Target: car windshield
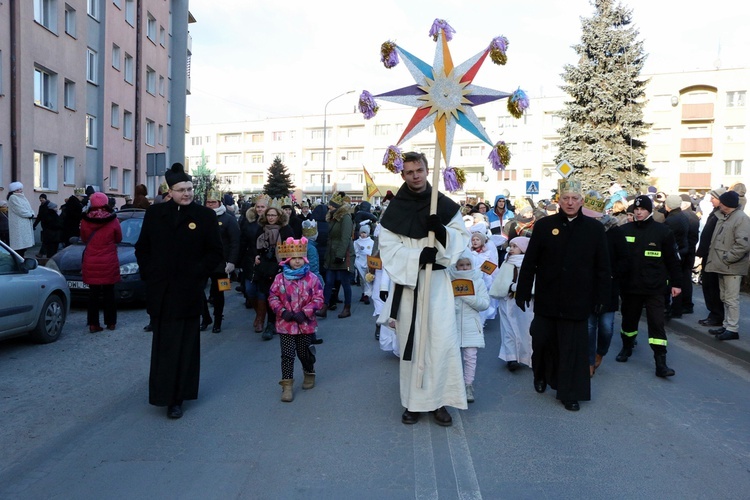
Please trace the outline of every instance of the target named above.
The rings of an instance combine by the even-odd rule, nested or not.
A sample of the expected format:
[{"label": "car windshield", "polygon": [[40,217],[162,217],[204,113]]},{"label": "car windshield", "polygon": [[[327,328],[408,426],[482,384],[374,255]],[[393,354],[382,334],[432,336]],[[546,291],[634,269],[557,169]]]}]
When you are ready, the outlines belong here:
[{"label": "car windshield", "polygon": [[120,220],[122,235],[122,243],[126,244],[135,245],[139,237],[143,221],[143,218],[132,217],[134,218],[131,218]]}]

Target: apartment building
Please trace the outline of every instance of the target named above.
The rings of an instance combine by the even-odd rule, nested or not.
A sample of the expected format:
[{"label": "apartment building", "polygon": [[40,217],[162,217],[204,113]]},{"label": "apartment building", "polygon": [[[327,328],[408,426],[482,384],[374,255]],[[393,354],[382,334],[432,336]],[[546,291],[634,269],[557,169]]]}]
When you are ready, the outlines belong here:
[{"label": "apartment building", "polygon": [[[328,197],[334,189],[347,191],[357,200],[364,188],[363,166],[371,174],[382,193],[401,185],[400,177],[384,169],[382,159],[388,146],[395,143],[413,114],[414,109],[382,102],[380,112],[370,120],[365,120],[356,109],[357,94],[339,99],[339,110],[324,115],[289,117],[206,125],[196,123],[201,117],[194,117],[186,142],[186,166],[194,168],[206,160],[206,166],[217,174],[224,188],[239,193],[259,193],[266,181],[268,167],[277,155],[284,161],[300,194],[314,198],[320,197],[324,187]],[[647,165],[651,172],[650,183],[667,192],[704,190],[721,185],[730,185],[743,179],[743,161],[750,147],[750,123],[746,95],[750,80],[750,68],[648,75],[647,98],[643,119],[652,125],[644,139],[647,143]],[[507,112],[505,100],[476,107],[475,111],[491,139],[506,141],[513,158],[505,171],[494,171],[487,160],[491,147],[457,126],[450,165],[465,169],[467,180],[463,190],[454,194],[454,198],[494,199],[505,188],[515,197],[525,196],[528,188],[538,191],[534,199],[547,198],[559,179],[554,160],[562,122],[558,115],[564,104],[565,96],[531,97],[531,106],[518,121]],[[435,150],[435,133],[431,128],[411,139],[401,149],[423,151],[433,165]]]},{"label": "apartment building", "polygon": [[185,102],[189,89],[190,42],[188,24],[195,21],[188,12],[188,0],[11,0],[0,3],[0,190],[4,190],[11,181],[20,180],[28,194],[45,192],[58,204],[75,191],[90,185],[116,198],[132,194],[136,184],[145,183],[153,195],[167,164],[184,159],[185,121]]}]

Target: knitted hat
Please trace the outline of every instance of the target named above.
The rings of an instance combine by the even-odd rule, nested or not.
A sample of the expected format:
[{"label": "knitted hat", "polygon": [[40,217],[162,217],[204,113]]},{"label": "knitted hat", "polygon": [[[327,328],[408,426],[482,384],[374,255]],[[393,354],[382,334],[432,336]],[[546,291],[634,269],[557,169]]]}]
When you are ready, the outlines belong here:
[{"label": "knitted hat", "polygon": [[277,256],[281,259],[280,264],[283,265],[289,262],[290,259],[296,257],[303,258],[306,263],[309,263],[307,256],[307,246],[308,240],[303,236],[301,239],[297,240],[289,236],[283,243],[280,239],[277,245]]},{"label": "knitted hat", "polygon": [[739,194],[734,191],[727,191],[722,194],[719,198],[721,204],[729,208],[739,208]]},{"label": "knitted hat", "polygon": [[679,208],[681,204],[682,200],[679,195],[672,194],[672,195],[667,196],[665,201],[665,205],[669,210],[673,210]]},{"label": "knitted hat", "polygon": [[174,163],[169,170],[166,171],[164,175],[169,188],[180,182],[188,182],[192,181],[192,177],[185,172],[184,167],[181,163]]},{"label": "knitted hat", "polygon": [[366,220],[365,222],[361,223],[359,228],[358,231],[360,233],[366,233],[369,237],[370,233],[370,229],[369,224]]},{"label": "knitted hat", "polygon": [[9,191],[12,192],[19,190],[22,190],[24,187],[22,183],[17,181],[9,183]]},{"label": "knitted hat", "polygon": [[719,199],[722,194],[723,194],[727,191],[725,187],[720,187],[710,191],[711,196],[714,198]]},{"label": "knitted hat", "polygon": [[110,205],[109,204],[109,200],[107,196],[103,193],[99,192],[96,192],[89,196],[90,208],[98,208]]},{"label": "knitted hat", "polygon": [[644,195],[639,195],[641,196],[636,197],[633,204],[634,207],[645,209],[649,212],[653,212],[653,204],[651,200],[648,196]]},{"label": "knitted hat", "polygon": [[529,244],[530,238],[528,237],[522,236],[521,236],[513,238],[509,243],[514,244],[521,249],[523,253],[526,253]]}]

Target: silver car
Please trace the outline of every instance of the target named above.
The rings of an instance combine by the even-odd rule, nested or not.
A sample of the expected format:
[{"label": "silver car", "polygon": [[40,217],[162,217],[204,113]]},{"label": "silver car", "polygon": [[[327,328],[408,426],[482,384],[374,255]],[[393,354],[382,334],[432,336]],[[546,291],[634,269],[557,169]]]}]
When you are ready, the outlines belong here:
[{"label": "silver car", "polygon": [[48,343],[56,341],[61,333],[70,308],[70,293],[66,280],[56,271],[43,267],[39,267],[37,261],[32,258],[23,259],[0,240],[0,339],[24,335],[28,334],[33,341],[39,343]]}]

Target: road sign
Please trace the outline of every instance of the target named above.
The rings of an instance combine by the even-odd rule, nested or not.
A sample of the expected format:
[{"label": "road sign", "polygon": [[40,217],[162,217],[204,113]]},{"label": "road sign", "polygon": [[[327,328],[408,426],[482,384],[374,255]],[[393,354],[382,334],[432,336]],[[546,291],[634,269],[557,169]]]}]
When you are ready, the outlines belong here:
[{"label": "road sign", "polygon": [[573,173],[575,169],[567,160],[563,160],[557,165],[556,169],[559,174],[565,178],[567,178]]},{"label": "road sign", "polygon": [[534,195],[539,194],[539,182],[537,181],[526,181],[526,194],[529,195]]}]

